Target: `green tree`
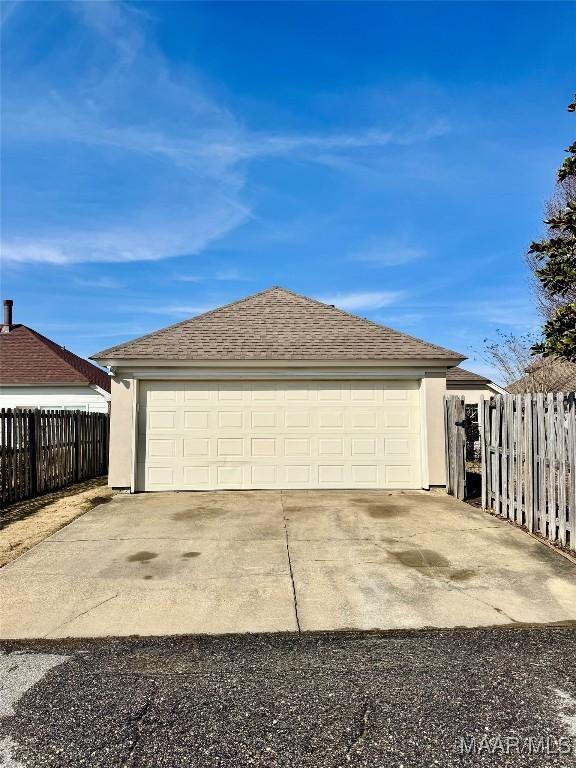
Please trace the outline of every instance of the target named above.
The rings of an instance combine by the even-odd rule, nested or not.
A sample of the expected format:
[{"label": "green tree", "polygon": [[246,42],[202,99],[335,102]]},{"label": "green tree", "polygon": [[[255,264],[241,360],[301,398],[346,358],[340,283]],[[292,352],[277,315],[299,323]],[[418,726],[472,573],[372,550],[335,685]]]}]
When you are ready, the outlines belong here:
[{"label": "green tree", "polygon": [[[537,264],[535,272],[540,284],[542,292],[553,299],[555,308],[550,314],[543,327],[543,340],[532,348],[533,353],[576,362],[576,304],[574,300],[576,289],[576,201],[571,198],[544,222],[548,228],[548,237],[531,244],[529,254]],[[568,188],[576,184],[576,141],[566,150],[568,154],[558,172],[558,182]],[[574,102],[569,105],[568,111],[576,113],[576,97]]]}]

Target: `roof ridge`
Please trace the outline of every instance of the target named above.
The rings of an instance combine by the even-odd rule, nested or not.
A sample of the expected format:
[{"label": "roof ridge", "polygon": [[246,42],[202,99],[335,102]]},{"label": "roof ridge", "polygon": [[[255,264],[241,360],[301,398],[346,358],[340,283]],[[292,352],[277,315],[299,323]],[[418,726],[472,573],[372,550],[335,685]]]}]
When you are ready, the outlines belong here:
[{"label": "roof ridge", "polygon": [[152,337],[161,332],[168,331],[186,324],[194,320],[203,318],[223,309],[226,309],[267,293],[275,289],[287,290],[275,285],[268,288],[206,311],[186,318],[185,319],[146,334],[139,336],[117,345],[105,349],[91,356],[91,359],[104,356],[104,354],[117,348]]}]

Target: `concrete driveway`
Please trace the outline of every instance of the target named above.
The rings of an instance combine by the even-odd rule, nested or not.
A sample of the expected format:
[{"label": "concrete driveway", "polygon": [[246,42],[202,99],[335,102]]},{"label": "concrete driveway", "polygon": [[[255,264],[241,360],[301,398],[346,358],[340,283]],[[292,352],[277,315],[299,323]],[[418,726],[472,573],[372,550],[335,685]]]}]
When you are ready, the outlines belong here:
[{"label": "concrete driveway", "polygon": [[112,635],[253,632],[477,626],[519,623],[552,623],[576,621],[576,566],[517,529],[451,497],[422,492],[352,491],[170,493],[122,495],[82,516],[0,571],[0,638],[79,637]]}]

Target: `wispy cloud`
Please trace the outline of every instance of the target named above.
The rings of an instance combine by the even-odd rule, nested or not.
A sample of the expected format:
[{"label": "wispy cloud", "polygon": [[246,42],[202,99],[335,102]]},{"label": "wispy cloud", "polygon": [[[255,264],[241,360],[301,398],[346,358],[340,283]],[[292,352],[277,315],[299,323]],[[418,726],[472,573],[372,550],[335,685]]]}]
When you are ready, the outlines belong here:
[{"label": "wispy cloud", "polygon": [[412,262],[422,258],[426,256],[427,252],[424,248],[409,245],[401,241],[395,242],[388,237],[384,238],[373,238],[368,241],[360,248],[355,252],[351,254],[350,259],[354,261],[364,262],[377,267],[388,267],[397,266]]},{"label": "wispy cloud", "polygon": [[201,282],[205,279],[202,277],[197,275],[187,274],[174,274],[171,279],[179,282],[192,283],[196,284]]},{"label": "wispy cloud", "polygon": [[205,275],[203,276],[191,274],[173,274],[172,279],[178,282],[193,283],[209,282],[213,280],[215,281],[228,282],[238,282],[247,280],[248,278],[242,274],[240,270],[233,268],[217,270],[214,274]]},{"label": "wispy cloud", "polygon": [[104,277],[82,278],[75,278],[74,283],[79,286],[100,289],[118,289],[123,287],[122,283],[111,278],[103,276]]},{"label": "wispy cloud", "polygon": [[[61,41],[46,53],[44,65],[31,80],[17,71],[5,73],[6,92],[3,118],[4,140],[7,148],[25,145],[40,148],[43,157],[54,158],[42,172],[52,178],[53,212],[22,232],[5,222],[2,255],[7,262],[61,265],[82,262],[123,262],[160,260],[183,254],[196,255],[254,216],[245,191],[252,160],[282,157],[321,163],[326,152],[348,156],[389,145],[404,145],[428,141],[446,130],[441,123],[398,130],[369,129],[347,133],[263,133],[251,130],[211,94],[202,79],[189,73],[176,79],[151,34],[153,19],[133,5],[89,2],[58,6],[76,24],[72,45]],[[86,191],[101,183],[104,172],[111,199],[98,205]],[[50,72],[50,58],[68,74],[65,81],[42,80],[42,72]],[[76,217],[63,228],[60,212],[68,201]],[[57,169],[64,163],[68,172],[60,177]]]},{"label": "wispy cloud", "polygon": [[219,281],[229,281],[233,282],[238,281],[243,281],[247,279],[241,272],[237,269],[230,268],[217,271],[215,275],[215,279]]},{"label": "wispy cloud", "polygon": [[399,291],[368,291],[366,292],[356,292],[344,293],[331,296],[319,297],[319,301],[350,311],[369,310],[379,309],[396,303],[405,295]]},{"label": "wispy cloud", "polygon": [[375,319],[376,321],[388,326],[401,328],[405,328],[415,326],[421,323],[425,318],[425,316],[419,313],[413,312],[407,312],[394,315],[377,317]]},{"label": "wispy cloud", "polygon": [[138,307],[136,311],[150,314],[171,317],[180,317],[184,318],[190,316],[201,314],[215,308],[216,304],[212,305],[174,305],[152,306]]}]

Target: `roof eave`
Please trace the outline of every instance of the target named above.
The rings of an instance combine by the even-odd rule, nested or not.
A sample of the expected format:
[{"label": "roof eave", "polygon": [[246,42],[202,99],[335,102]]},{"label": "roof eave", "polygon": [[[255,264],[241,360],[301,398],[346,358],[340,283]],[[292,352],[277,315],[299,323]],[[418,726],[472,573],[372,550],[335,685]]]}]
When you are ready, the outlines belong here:
[{"label": "roof eave", "polygon": [[108,358],[104,357],[100,358],[92,357],[107,368],[126,368],[155,367],[159,368],[236,367],[240,366],[265,367],[317,367],[321,366],[330,367],[388,367],[409,366],[420,367],[449,368],[453,367],[466,358],[462,357],[422,357],[388,358],[358,358],[302,359],[296,358],[264,359],[242,358],[228,360],[224,359],[160,359],[155,357],[143,358],[112,357]]},{"label": "roof eave", "polygon": [[4,381],[0,381],[0,387],[11,386],[26,386],[35,387],[60,386],[65,387],[84,386],[88,387],[93,385],[88,380],[66,381],[28,381],[14,380]]}]

